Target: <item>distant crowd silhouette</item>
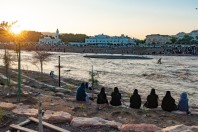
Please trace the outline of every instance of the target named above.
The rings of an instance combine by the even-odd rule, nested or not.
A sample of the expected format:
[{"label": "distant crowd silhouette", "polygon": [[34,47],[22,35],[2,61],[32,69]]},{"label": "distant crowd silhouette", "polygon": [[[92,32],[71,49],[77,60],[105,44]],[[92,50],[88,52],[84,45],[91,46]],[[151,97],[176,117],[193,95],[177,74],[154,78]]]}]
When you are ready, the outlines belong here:
[{"label": "distant crowd silhouette", "polygon": [[[183,92],[180,97],[180,99],[178,105],[176,105],[175,100],[171,95],[171,92],[167,90],[166,94],[163,99],[161,105],[162,110],[169,112],[178,110],[181,111],[185,112],[188,114],[190,114],[188,103],[188,99],[187,94],[186,92]],[[158,96],[155,92],[155,89],[151,89],[151,91],[150,93],[147,97],[147,99],[143,106],[144,107],[152,109],[158,107],[158,101],[159,97]],[[85,88],[88,88],[88,85],[84,83],[82,83],[80,87],[77,88],[76,99],[78,101],[82,101],[95,100],[89,96],[88,93],[85,92]],[[138,93],[138,91],[136,88],[133,93],[130,97],[130,106],[131,108],[140,109],[142,104],[141,97]],[[122,104],[121,98],[122,99],[121,93],[120,93],[118,88],[116,86],[111,94],[111,96],[110,105],[115,106],[121,106]],[[105,92],[105,88],[103,87],[102,87],[100,92],[97,96],[97,103],[99,107],[99,108],[103,108],[109,105],[109,103]],[[93,90],[91,89],[89,88],[89,90]]]}]

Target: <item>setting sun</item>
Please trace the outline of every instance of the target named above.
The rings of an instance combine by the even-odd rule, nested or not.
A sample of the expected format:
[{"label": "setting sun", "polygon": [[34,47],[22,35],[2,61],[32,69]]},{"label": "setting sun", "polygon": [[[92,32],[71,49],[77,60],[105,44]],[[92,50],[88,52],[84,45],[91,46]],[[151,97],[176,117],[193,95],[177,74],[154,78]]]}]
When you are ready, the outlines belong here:
[{"label": "setting sun", "polygon": [[14,34],[20,34],[22,30],[20,27],[21,26],[13,26],[12,31]]}]

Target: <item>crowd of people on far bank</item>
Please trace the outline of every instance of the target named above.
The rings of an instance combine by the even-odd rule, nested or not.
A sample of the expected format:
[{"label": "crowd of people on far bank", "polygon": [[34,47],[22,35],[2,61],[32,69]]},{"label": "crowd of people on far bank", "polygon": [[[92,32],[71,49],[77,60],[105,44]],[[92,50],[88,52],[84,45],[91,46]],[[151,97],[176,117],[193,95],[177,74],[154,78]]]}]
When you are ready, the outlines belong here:
[{"label": "crowd of people on far bank", "polygon": [[[183,92],[180,97],[180,99],[178,105],[176,104],[175,99],[171,96],[171,92],[167,90],[166,94],[163,99],[161,104],[161,108],[165,111],[172,112],[170,111],[175,111],[177,110],[185,112],[188,114],[190,114],[188,103],[188,99],[187,94],[186,92]],[[88,86],[88,83],[82,83],[80,87],[78,87],[76,94],[76,100],[79,101],[86,101],[93,100],[91,101],[95,100],[89,96],[86,92],[85,89],[87,88],[90,90],[92,90],[92,88]],[[159,97],[158,96],[155,92],[155,89],[151,89],[151,91],[149,95],[148,94],[147,99],[143,106],[144,107],[152,109],[153,108],[157,108],[158,106],[158,101]],[[122,104],[122,98],[121,93],[120,93],[118,88],[116,86],[111,94],[111,96],[110,105],[115,106],[121,106]],[[131,108],[140,109],[142,104],[141,97],[138,93],[138,91],[136,88],[130,98],[130,106]],[[97,96],[97,102],[98,106],[103,108],[109,105],[109,102],[106,95],[104,86],[103,88],[102,86],[100,93]]]}]

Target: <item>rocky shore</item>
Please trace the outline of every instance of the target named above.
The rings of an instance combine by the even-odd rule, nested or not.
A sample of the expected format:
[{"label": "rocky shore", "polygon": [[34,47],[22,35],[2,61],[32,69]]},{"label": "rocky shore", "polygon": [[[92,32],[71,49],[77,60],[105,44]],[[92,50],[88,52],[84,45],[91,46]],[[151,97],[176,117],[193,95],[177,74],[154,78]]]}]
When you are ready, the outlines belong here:
[{"label": "rocky shore", "polygon": [[[124,105],[120,107],[109,106],[102,109],[98,109],[96,101],[91,101],[89,103],[81,102],[77,102],[75,99],[75,93],[76,89],[82,81],[87,81],[85,80],[75,80],[68,78],[62,78],[61,87],[58,87],[58,80],[51,78],[48,74],[44,74],[41,79],[41,75],[39,72],[27,71],[23,71],[22,82],[22,94],[20,103],[17,102],[17,73],[14,69],[10,71],[11,79],[11,83],[9,87],[4,85],[2,81],[3,74],[1,74],[0,96],[1,100],[0,104],[1,110],[0,112],[2,116],[0,126],[0,131],[5,131],[11,128],[8,126],[12,124],[17,124],[25,120],[30,116],[37,117],[38,107],[38,96],[40,92],[42,95],[43,105],[43,109],[45,112],[43,118],[46,122],[52,123],[60,127],[70,131],[130,131],[159,131],[170,132],[174,130],[179,132],[180,131],[190,130],[196,132],[198,129],[196,126],[198,126],[198,108],[194,107],[191,107],[192,115],[187,115],[184,113],[176,111],[171,113],[162,111],[160,107],[156,109],[150,109],[142,108],[138,110],[134,109],[128,108],[129,99],[129,95],[125,92],[121,91],[123,98]],[[96,100],[97,94],[102,86],[98,85],[94,91],[94,96],[95,100]],[[106,88],[107,96],[112,92],[112,88]],[[35,128],[36,124],[32,124],[26,127]],[[3,67],[0,68],[1,73],[5,72],[4,71]],[[109,101],[111,96],[108,96]],[[47,129],[46,129],[46,131],[52,131]]]}]

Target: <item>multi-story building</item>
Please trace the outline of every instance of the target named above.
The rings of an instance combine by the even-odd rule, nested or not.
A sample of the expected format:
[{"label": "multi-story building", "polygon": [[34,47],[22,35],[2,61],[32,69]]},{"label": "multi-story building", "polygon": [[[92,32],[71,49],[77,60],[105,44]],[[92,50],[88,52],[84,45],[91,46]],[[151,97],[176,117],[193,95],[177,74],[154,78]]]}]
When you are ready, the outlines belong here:
[{"label": "multi-story building", "polygon": [[120,36],[115,36],[111,37],[106,35],[100,34],[102,35],[96,35],[92,37],[85,39],[85,43],[88,44],[101,45],[105,46],[106,45],[131,45],[136,44],[134,39],[132,39],[127,36],[122,35]]},{"label": "multi-story building", "polygon": [[189,36],[193,37],[193,38],[195,41],[198,37],[198,30],[195,30],[188,34]]},{"label": "multi-story building", "polygon": [[147,35],[146,38],[146,44],[166,44],[171,42],[171,36],[167,35],[153,34],[149,35]]},{"label": "multi-story building", "polygon": [[179,33],[175,35],[172,36],[176,38],[178,39],[182,39],[185,35],[188,35],[186,33],[182,32]]}]

